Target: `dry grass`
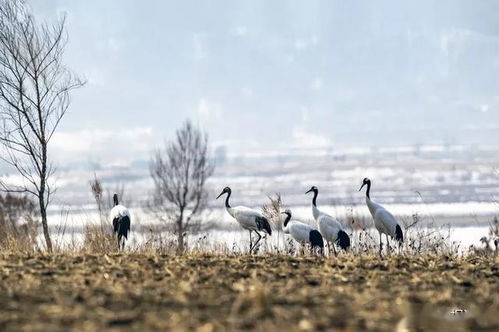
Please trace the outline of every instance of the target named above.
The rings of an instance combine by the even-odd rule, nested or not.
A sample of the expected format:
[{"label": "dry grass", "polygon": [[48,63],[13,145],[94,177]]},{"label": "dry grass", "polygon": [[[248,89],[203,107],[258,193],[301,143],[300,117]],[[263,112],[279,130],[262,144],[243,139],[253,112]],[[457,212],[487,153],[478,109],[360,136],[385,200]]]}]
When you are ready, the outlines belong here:
[{"label": "dry grass", "polygon": [[93,224],[87,224],[84,229],[84,238],[83,245],[81,250],[89,253],[98,253],[105,254],[115,252],[117,251],[117,242],[116,237],[113,233],[111,227],[105,228],[104,226]]},{"label": "dry grass", "polygon": [[[392,330],[396,327],[428,328],[459,331],[482,329],[491,331],[499,329],[499,274],[497,258],[470,255],[464,257],[423,255],[419,257],[403,257],[394,255],[383,260],[373,255],[345,255],[324,259],[315,257],[210,255],[195,253],[187,255],[133,254],[128,253],[103,255],[79,254],[63,254],[59,255],[2,253],[0,259],[0,330],[14,331],[23,330],[81,330],[98,331],[110,329],[139,330],[196,330],[200,331],[253,329],[262,330],[304,330],[325,329],[348,330]],[[463,315],[450,315],[450,311],[457,308],[467,309]]]}]

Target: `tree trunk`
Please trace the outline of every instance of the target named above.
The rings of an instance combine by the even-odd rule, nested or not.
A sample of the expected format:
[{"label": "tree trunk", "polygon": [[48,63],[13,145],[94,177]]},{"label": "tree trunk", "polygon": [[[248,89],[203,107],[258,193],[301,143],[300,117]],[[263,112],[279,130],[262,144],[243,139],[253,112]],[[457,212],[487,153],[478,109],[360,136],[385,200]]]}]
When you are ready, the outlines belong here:
[{"label": "tree trunk", "polygon": [[52,244],[48,227],[47,218],[47,214],[45,200],[44,196],[45,194],[45,180],[42,178],[39,194],[39,199],[40,211],[42,222],[43,231],[47,248],[48,252],[52,253],[53,247],[52,249]]},{"label": "tree trunk", "polygon": [[180,229],[177,233],[178,248],[178,252],[181,253],[184,251],[184,235],[182,231]]},{"label": "tree trunk", "polygon": [[185,245],[184,240],[185,242],[184,235],[183,218],[182,214],[184,213],[181,213],[181,217],[177,219],[176,236],[177,234],[177,246],[178,244],[177,250],[179,253],[183,252],[185,248]]}]

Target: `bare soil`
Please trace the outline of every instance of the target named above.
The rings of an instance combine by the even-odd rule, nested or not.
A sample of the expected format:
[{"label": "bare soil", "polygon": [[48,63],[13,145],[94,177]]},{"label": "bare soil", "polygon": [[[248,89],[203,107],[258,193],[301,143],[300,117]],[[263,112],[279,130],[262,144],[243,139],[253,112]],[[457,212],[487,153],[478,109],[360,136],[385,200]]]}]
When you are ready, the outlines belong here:
[{"label": "bare soil", "polygon": [[373,255],[355,256],[346,254],[330,258],[280,256],[239,256],[196,254],[182,255],[132,254],[92,255],[86,254],[28,255],[1,253],[0,258],[0,331],[32,330],[37,331],[169,330],[227,331],[252,329],[269,331],[318,330],[371,330],[438,329],[442,331],[499,330],[499,279],[498,258],[470,256],[461,258],[444,256],[405,257],[396,255],[381,259]]}]

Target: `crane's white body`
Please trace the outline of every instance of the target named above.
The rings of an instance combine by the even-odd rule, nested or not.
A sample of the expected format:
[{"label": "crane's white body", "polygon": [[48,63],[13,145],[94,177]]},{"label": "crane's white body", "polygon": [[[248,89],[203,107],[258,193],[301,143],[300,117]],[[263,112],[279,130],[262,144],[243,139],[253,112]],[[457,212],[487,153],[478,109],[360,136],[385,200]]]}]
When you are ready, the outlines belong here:
[{"label": "crane's white body", "polygon": [[314,205],[312,203],[312,212],[315,219],[318,225],[319,231],[327,242],[336,242],[338,238],[338,232],[344,229],[341,224],[334,218],[328,214],[321,211]]},{"label": "crane's white body", "polygon": [[117,205],[113,207],[110,212],[109,218],[111,222],[117,218],[121,218],[125,216],[131,217],[128,209],[122,205]]},{"label": "crane's white body", "polygon": [[366,197],[366,204],[373,218],[374,224],[379,233],[379,253],[382,257],[382,234],[385,234],[386,238],[387,250],[388,255],[390,251],[389,241],[389,237],[391,237],[397,241],[400,249],[402,245],[404,240],[403,232],[401,228],[392,214],[379,204],[372,201],[370,197],[371,180],[365,177],[359,190],[360,191],[367,184]]},{"label": "crane's white body", "polygon": [[258,231],[256,220],[259,217],[264,217],[260,211],[243,206],[237,206],[235,207],[229,207],[231,208],[226,207],[227,212],[239,223],[242,228],[253,231]]},{"label": "crane's white body", "polygon": [[[225,187],[217,198],[217,199],[226,193],[225,207],[227,211],[239,224],[243,229],[249,230],[250,234],[250,252],[252,252],[257,246],[262,238],[259,232],[262,231],[271,236],[272,231],[268,220],[264,217],[260,211],[246,207],[242,206],[230,207],[229,200],[232,192],[230,187]],[[253,231],[257,234],[258,238],[253,245],[251,235]]]},{"label": "crane's white body", "polygon": [[118,245],[118,249],[124,250],[125,240],[128,239],[128,234],[130,230],[131,220],[130,213],[127,208],[119,204],[118,198],[117,194],[114,194],[113,199],[114,203],[114,207],[111,209],[109,217],[112,225],[113,226],[113,230],[117,237]]},{"label": "crane's white body", "polygon": [[300,243],[310,243],[310,232],[316,229],[314,229],[314,228],[309,225],[299,221],[294,220],[290,220],[287,225],[283,227],[283,229],[284,233],[289,234],[290,234],[292,238],[296,241]]},{"label": "crane's white body", "polygon": [[394,238],[396,235],[396,230],[397,222],[394,216],[382,206],[380,204],[373,202],[370,198],[366,197],[366,204],[373,218],[375,227],[379,232],[387,235]]}]

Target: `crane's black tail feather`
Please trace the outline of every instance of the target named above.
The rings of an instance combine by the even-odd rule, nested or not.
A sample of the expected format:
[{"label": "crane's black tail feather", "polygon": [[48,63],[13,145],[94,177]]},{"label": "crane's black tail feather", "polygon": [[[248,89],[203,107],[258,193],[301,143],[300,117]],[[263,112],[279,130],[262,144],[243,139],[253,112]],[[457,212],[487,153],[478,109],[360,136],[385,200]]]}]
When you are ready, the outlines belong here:
[{"label": "crane's black tail feather", "polygon": [[113,220],[113,229],[116,234],[120,237],[125,237],[127,240],[128,233],[130,229],[130,224],[131,224],[129,216],[121,216],[123,217],[118,217]]},{"label": "crane's black tail feather", "polygon": [[342,249],[347,250],[350,246],[350,239],[347,233],[342,230],[341,229],[338,233],[338,236],[336,242]]},{"label": "crane's black tail feather", "polygon": [[259,231],[263,231],[270,235],[271,235],[272,231],[270,225],[268,221],[265,217],[257,217],[256,220],[257,227]]},{"label": "crane's black tail feather", "polygon": [[401,228],[397,223],[395,233],[395,237],[396,241],[398,241],[400,246],[402,244],[404,240],[403,233]]},{"label": "crane's black tail feather", "polygon": [[324,247],[324,245],[323,238],[319,231],[315,230],[312,230],[309,235],[309,238],[312,248],[317,247],[321,248],[322,250]]},{"label": "crane's black tail feather", "polygon": [[130,231],[130,220],[129,216],[126,216],[122,217],[119,223],[118,235],[120,235],[126,238],[127,240],[128,236],[128,232]]}]

